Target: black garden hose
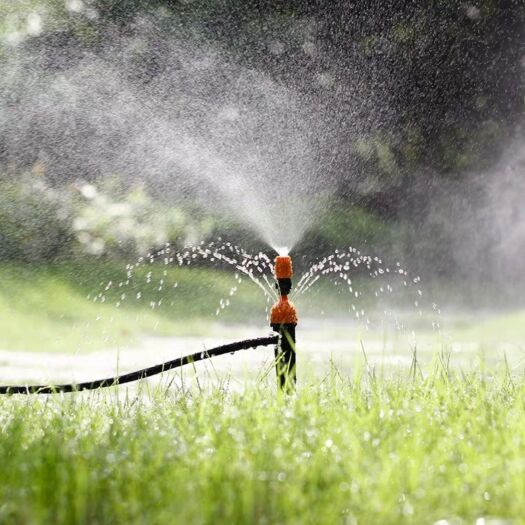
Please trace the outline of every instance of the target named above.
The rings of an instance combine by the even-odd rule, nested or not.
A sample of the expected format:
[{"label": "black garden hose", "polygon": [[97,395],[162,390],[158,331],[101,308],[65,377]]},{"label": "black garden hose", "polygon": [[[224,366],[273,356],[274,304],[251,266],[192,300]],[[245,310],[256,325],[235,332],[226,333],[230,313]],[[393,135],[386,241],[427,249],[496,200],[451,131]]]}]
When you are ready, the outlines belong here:
[{"label": "black garden hose", "polygon": [[279,340],[279,336],[270,336],[268,337],[245,340],[232,343],[199,352],[126,374],[109,378],[74,384],[50,385],[26,385],[0,386],[0,394],[49,394],[75,392],[90,390],[115,386],[139,380],[156,375],[160,373],[192,363],[207,359],[212,357],[263,346],[276,345]]}]

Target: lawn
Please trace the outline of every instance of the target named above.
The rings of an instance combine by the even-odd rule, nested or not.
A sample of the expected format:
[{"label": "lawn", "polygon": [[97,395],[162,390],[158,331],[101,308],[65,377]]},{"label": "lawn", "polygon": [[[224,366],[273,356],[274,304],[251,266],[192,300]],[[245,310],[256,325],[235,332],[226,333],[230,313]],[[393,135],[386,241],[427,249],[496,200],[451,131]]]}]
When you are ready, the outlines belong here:
[{"label": "lawn", "polygon": [[[195,267],[167,267],[159,265],[145,265],[134,270],[132,278],[128,278],[125,263],[100,262],[65,263],[41,267],[0,265],[0,349],[73,352],[98,349],[133,343],[143,334],[170,335],[205,334],[218,319],[228,322],[241,318],[250,319],[259,316],[264,320],[266,302],[257,287],[245,280],[239,285],[231,272]],[[220,301],[231,298],[231,307],[220,309]],[[238,285],[234,301],[230,294],[232,287]]]},{"label": "lawn", "polygon": [[[146,264],[134,269],[131,279],[127,276],[126,262],[84,261],[80,263],[71,262],[38,267],[0,264],[0,350],[13,350],[75,352],[112,348],[136,343],[142,335],[210,335],[217,323],[256,323],[260,326],[266,322],[268,303],[261,291],[246,277],[240,284],[232,271],[195,266],[185,267]],[[432,320],[440,320],[446,334],[445,342],[478,342],[486,352],[502,343],[509,342],[521,349],[525,341],[525,310],[476,315],[460,312],[440,318],[428,307],[420,318],[416,310],[400,302],[403,311],[399,316],[408,327],[412,324],[417,331],[419,340],[434,350],[440,348],[439,337],[430,329]],[[387,333],[378,329],[383,325],[382,310],[373,307],[371,282],[363,282],[358,286],[364,295],[358,301],[339,287],[320,280],[312,291],[295,299],[301,319],[339,318],[343,337],[348,337],[351,329],[353,340],[360,333],[379,340],[387,337],[404,351],[408,349],[404,336],[410,335],[410,329],[398,333],[392,325]],[[355,312],[349,307],[354,301],[376,317],[376,327],[365,333],[355,323]],[[331,327],[331,337],[340,329]]]},{"label": "lawn", "polygon": [[354,524],[429,524],[445,519],[452,523],[473,523],[480,517],[512,518],[514,523],[524,523],[525,493],[525,381],[504,374],[484,376],[474,373],[460,377],[436,364],[425,378],[407,372],[391,379],[372,378],[362,369],[349,379],[334,370],[321,382],[303,377],[297,395],[286,398],[276,395],[272,379],[235,392],[218,385],[207,390],[153,387],[144,384],[126,396],[123,387],[120,396],[111,391],[48,398],[3,397],[0,401],[0,463],[3,467],[0,488],[0,523],[19,524],[175,524]]},{"label": "lawn", "polygon": [[[272,374],[232,389],[226,377],[183,385],[167,373],[159,384],[147,383],[80,394],[44,397],[7,396],[0,398],[0,461],[2,472],[0,487],[0,524],[16,524],[209,524],[431,524],[440,521],[469,524],[484,516],[524,523],[525,493],[525,378],[512,375],[495,349],[501,372],[489,367],[450,368],[437,354],[417,367],[371,372],[364,365],[364,356],[357,355],[351,378],[335,368],[324,378],[301,366],[298,393],[289,397],[277,395]],[[132,343],[145,333],[205,335],[217,318],[227,323],[265,318],[266,301],[254,285],[245,280],[226,309],[219,306],[237,284],[233,273],[200,267],[141,266],[129,278],[125,265],[110,262],[76,265],[72,262],[37,268],[11,265],[0,265],[0,349],[81,351]],[[488,351],[491,341],[511,341],[522,346],[525,312],[518,312],[452,323],[450,336],[459,341],[480,341]],[[314,299],[324,305],[330,302],[329,289],[321,286]],[[334,300],[332,314],[342,307]]]}]

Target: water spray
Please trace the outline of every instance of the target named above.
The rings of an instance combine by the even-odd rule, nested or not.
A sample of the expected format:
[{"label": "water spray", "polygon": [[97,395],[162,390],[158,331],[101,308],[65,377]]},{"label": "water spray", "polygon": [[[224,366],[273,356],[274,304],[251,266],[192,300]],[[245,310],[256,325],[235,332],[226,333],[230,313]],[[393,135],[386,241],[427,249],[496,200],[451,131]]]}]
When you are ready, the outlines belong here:
[{"label": "water spray", "polygon": [[297,313],[294,304],[288,299],[288,295],[291,291],[293,271],[292,260],[290,256],[277,256],[275,260],[275,267],[274,272],[280,294],[280,298],[273,306],[271,310],[270,323],[272,329],[280,335],[280,339],[279,344],[275,347],[276,367],[277,378],[279,387],[283,391],[289,392],[294,390],[296,382],[296,355],[295,348],[296,340],[295,329],[297,325]]}]

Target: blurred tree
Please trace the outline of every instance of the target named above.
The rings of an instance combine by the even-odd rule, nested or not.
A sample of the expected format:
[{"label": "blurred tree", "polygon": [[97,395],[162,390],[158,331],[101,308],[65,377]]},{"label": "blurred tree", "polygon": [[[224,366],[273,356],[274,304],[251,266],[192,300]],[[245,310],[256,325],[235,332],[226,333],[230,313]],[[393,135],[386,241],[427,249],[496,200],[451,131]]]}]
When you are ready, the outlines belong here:
[{"label": "blurred tree", "polygon": [[[18,67],[0,79],[0,125],[6,125],[11,110],[24,104],[24,95],[44,71],[68,72],[85,59],[119,51],[112,48],[116,35],[128,38],[136,43],[126,58],[125,74],[139,86],[151,85],[168,66],[173,68],[167,42],[173,36],[191,45],[206,46],[230,60],[266,74],[280,84],[291,87],[303,105],[314,108],[316,118],[325,124],[323,136],[308,137],[319,151],[325,177],[338,181],[339,193],[349,202],[371,211],[374,220],[394,219],[405,225],[428,219],[427,233],[446,248],[456,225],[438,222],[434,201],[476,172],[493,166],[523,117],[525,94],[525,4],[524,0],[430,0],[426,2],[390,0],[191,0],[30,0],[0,5],[0,70],[15,58]],[[58,139],[35,126],[13,127],[0,134],[0,164],[30,167],[37,161],[47,163],[47,176],[58,184],[74,176],[88,181],[107,176],[85,158],[74,159],[68,151],[58,152],[47,146]],[[74,116],[67,115],[57,124],[64,137],[77,132],[79,140],[92,136],[98,130],[78,125]],[[99,138],[118,152],[128,138],[109,129]],[[441,271],[446,274],[455,264],[451,256],[442,256]],[[413,239],[415,226],[407,226],[398,239]],[[325,243],[333,242],[333,234],[325,232]],[[484,199],[475,194],[471,204]],[[141,38],[146,26],[148,38]]]},{"label": "blurred tree", "polygon": [[[321,117],[327,122],[327,136],[321,139],[333,149],[332,176],[347,179],[344,186],[353,192],[360,191],[358,183],[374,171],[381,175],[385,186],[403,188],[393,175],[414,174],[414,166],[424,165],[447,176],[485,167],[494,162],[516,123],[523,116],[525,36],[525,3],[519,0],[482,0],[472,3],[456,0],[436,0],[426,3],[373,0],[327,2],[319,0],[167,0],[85,0],[42,0],[38,2],[20,3],[25,18],[29,12],[49,11],[47,30],[24,41],[23,45],[39,49],[39,67],[71,68],[83,57],[86,49],[96,53],[118,32],[133,35],[142,31],[138,16],[149,18],[158,37],[146,42],[131,69],[146,83],[163,70],[167,58],[162,36],[170,34],[209,42],[245,65],[256,68],[291,86],[306,99],[315,100]],[[8,16],[14,17],[12,6]]]}]

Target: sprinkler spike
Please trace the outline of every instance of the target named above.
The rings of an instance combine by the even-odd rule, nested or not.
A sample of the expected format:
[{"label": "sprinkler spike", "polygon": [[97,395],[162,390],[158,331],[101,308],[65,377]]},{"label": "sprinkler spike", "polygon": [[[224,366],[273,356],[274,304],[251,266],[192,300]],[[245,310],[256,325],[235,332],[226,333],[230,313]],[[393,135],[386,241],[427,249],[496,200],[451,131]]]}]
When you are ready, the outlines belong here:
[{"label": "sprinkler spike", "polygon": [[280,333],[280,340],[275,350],[276,360],[276,370],[279,387],[283,391],[290,392],[294,390],[296,381],[295,329],[298,320],[295,307],[288,297],[292,284],[291,278],[293,275],[292,261],[290,256],[278,256],[275,260],[275,276],[278,282],[278,286],[281,296],[279,300],[273,305],[270,318],[270,324],[274,331]]}]

